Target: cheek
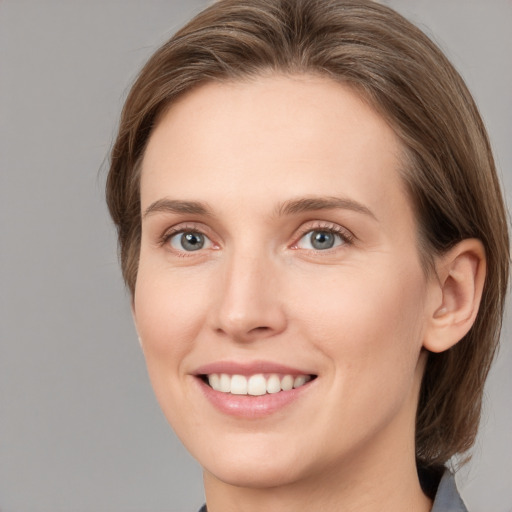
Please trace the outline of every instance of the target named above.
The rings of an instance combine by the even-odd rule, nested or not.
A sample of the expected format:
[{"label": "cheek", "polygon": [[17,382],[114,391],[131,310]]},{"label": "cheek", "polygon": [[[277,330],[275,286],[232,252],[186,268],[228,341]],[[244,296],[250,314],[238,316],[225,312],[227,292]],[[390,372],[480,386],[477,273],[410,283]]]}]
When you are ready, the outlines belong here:
[{"label": "cheek", "polygon": [[364,401],[378,401],[377,397],[382,397],[379,391],[390,389],[389,395],[399,398],[406,393],[415,374],[418,358],[421,350],[424,326],[424,302],[426,289],[425,280],[420,267],[401,268],[400,272],[396,272],[397,264],[362,272],[351,269],[341,275],[334,275],[321,287],[304,289],[297,295],[308,298],[297,309],[297,314],[302,318],[301,324],[309,339],[313,340],[318,350],[329,357],[341,396],[348,393],[355,399],[362,399],[365,393]]},{"label": "cheek", "polygon": [[206,308],[205,301],[206,293],[202,293],[197,281],[191,282],[185,277],[179,278],[171,272],[162,270],[157,267],[150,267],[143,264],[140,268],[134,299],[134,316],[138,332],[141,339],[149,374],[155,385],[157,377],[173,379],[181,370],[180,364],[193,347],[193,342],[202,326]]},{"label": "cheek", "polygon": [[195,345],[194,341],[197,337],[203,321],[205,308],[204,297],[208,295],[198,288],[199,282],[190,283],[188,279],[181,280],[171,272],[162,270],[157,266],[146,266],[144,261],[140,268],[134,298],[134,317],[141,342],[149,378],[156,398],[165,416],[176,432],[187,432],[187,417],[197,417],[201,411],[194,411],[193,403],[187,395],[187,379],[186,362]]},{"label": "cheek", "polygon": [[[332,273],[322,280],[315,280],[315,275],[308,279],[303,276],[295,282],[293,299],[295,316],[302,319],[302,324],[315,330],[310,332],[328,345],[339,346],[340,337],[347,344],[363,348],[368,345],[375,349],[391,341],[390,337],[404,338],[408,333],[412,338],[414,333],[421,329],[426,289],[425,279],[420,268],[403,269],[399,272],[393,272],[394,266],[373,269],[348,269],[344,270],[334,269]],[[369,333],[380,333],[376,337]]]}]

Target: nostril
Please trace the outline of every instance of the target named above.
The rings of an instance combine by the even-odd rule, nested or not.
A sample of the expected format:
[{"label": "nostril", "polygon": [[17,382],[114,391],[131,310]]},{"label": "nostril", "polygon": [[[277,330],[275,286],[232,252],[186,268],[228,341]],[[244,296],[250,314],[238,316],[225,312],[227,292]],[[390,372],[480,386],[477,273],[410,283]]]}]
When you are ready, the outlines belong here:
[{"label": "nostril", "polygon": [[270,330],[270,327],[262,326],[261,327],[257,327],[253,328],[250,332],[264,332]]}]

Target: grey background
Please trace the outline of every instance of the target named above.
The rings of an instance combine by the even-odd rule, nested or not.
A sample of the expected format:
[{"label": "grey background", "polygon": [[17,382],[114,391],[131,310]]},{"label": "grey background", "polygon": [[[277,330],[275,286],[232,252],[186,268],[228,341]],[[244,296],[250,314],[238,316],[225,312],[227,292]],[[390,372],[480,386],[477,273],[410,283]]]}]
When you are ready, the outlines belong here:
[{"label": "grey background", "polygon": [[[118,271],[114,233],[103,203],[105,164],[125,92],[145,58],[178,27],[207,2],[199,0],[0,0],[0,292],[0,509],[4,512],[80,511],[195,511],[203,501],[200,471],[175,438],[154,400],[129,314],[129,302]],[[487,124],[509,201],[512,191],[512,2],[508,0],[391,0],[387,2],[425,29],[445,50],[467,80]],[[487,385],[485,414],[472,463],[459,473],[457,481],[472,512],[512,512],[512,386],[511,313],[503,333],[503,348]]]}]

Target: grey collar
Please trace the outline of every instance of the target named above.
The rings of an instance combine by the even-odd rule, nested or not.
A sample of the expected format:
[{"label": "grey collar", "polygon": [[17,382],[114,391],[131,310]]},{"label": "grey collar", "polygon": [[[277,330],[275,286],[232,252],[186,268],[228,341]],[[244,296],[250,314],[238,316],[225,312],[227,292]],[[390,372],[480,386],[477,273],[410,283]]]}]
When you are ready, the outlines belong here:
[{"label": "grey collar", "polygon": [[447,469],[446,469],[441,479],[435,498],[431,512],[468,512],[468,511],[457,490],[454,475]]}]

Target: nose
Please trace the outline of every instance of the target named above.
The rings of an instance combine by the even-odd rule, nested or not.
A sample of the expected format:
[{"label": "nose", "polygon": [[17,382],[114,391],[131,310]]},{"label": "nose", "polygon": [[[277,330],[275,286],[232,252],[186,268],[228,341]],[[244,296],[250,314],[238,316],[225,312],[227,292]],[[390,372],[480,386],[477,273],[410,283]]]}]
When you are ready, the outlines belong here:
[{"label": "nose", "polygon": [[285,330],[287,322],[280,286],[279,272],[277,266],[269,257],[252,255],[233,255],[225,264],[224,270],[219,276],[221,283],[215,295],[216,302],[212,309],[212,324],[216,333],[229,338],[237,342],[246,342],[273,336]]}]

